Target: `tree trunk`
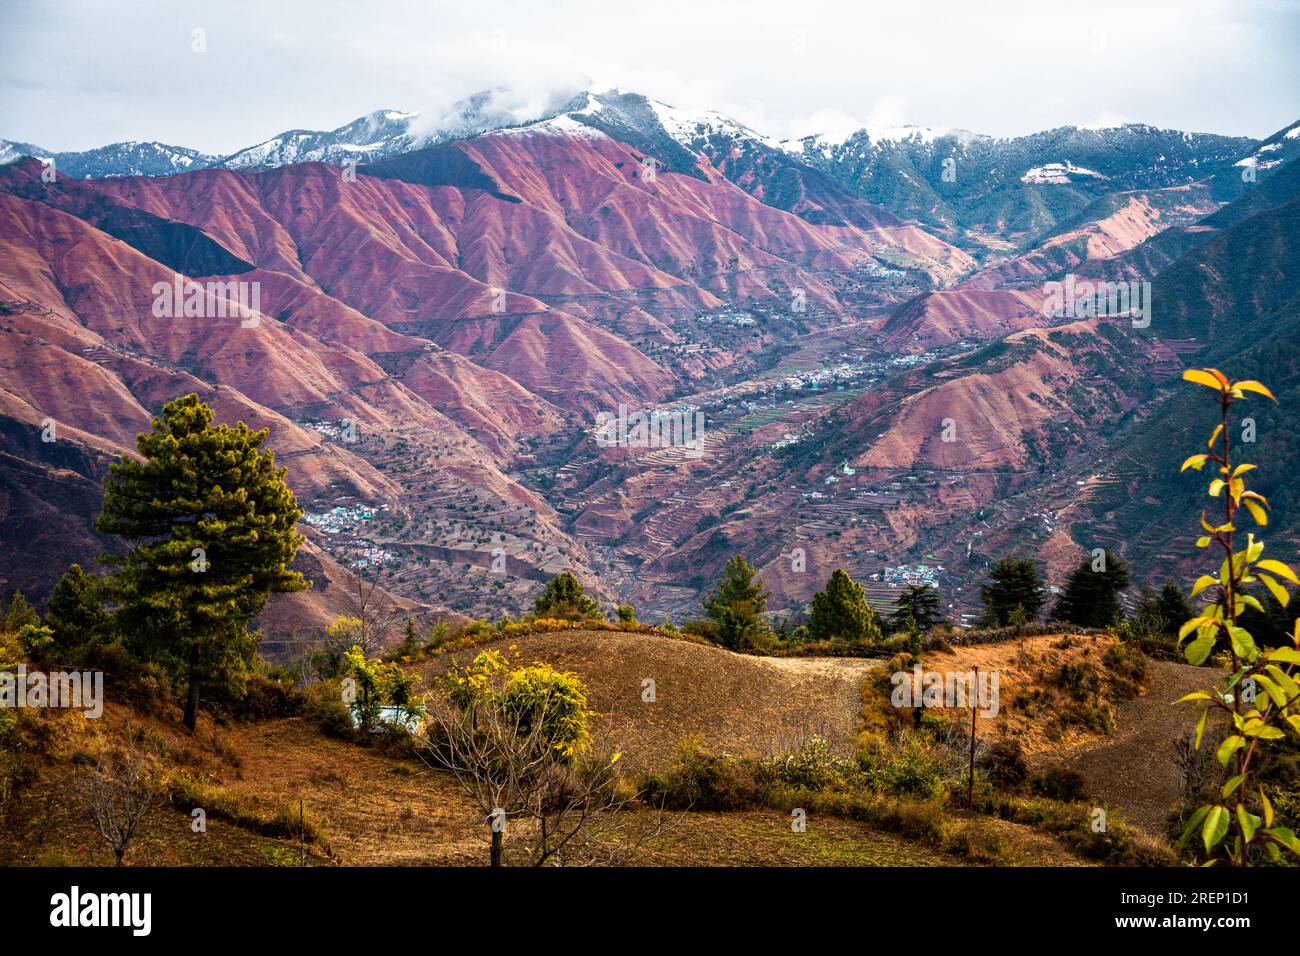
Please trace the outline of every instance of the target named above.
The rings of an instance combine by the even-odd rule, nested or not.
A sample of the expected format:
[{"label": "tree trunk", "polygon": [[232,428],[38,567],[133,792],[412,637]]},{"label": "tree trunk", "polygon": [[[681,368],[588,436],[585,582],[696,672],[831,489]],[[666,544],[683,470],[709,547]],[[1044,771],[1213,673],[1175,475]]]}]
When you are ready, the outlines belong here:
[{"label": "tree trunk", "polygon": [[123,867],[123,859],[125,848],[124,846],[122,847],[114,847],[115,859],[115,867]]},{"label": "tree trunk", "polygon": [[200,683],[198,671],[198,653],[197,648],[192,648],[190,654],[187,701],[183,721],[184,725],[190,732],[194,732],[196,728],[200,697]]},{"label": "tree trunk", "polygon": [[492,830],[491,847],[491,867],[502,867],[502,832],[498,829],[494,827]]}]

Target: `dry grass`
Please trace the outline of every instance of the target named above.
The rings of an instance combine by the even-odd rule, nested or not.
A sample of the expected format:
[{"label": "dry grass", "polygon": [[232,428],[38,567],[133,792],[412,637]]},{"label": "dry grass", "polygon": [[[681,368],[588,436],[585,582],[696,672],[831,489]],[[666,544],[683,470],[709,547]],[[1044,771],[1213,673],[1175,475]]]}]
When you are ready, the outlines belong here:
[{"label": "dry grass", "polygon": [[1039,755],[1058,755],[1063,751],[1088,744],[1098,739],[1097,731],[1078,725],[1062,725],[1057,721],[1028,716],[1015,702],[1030,689],[1044,687],[1045,677],[1065,664],[1090,664],[1104,672],[1103,657],[1115,642],[1113,638],[1103,635],[1044,635],[992,644],[978,644],[955,647],[951,653],[925,655],[924,667],[945,671],[970,671],[977,667],[982,672],[998,671],[1002,703],[996,717],[976,716],[979,735],[1008,734],[1019,740],[1026,757],[1032,759]]},{"label": "dry grass", "polygon": [[[627,767],[642,772],[661,768],[672,759],[681,736],[699,734],[706,749],[737,754],[766,755],[793,748],[813,734],[820,734],[846,753],[852,750],[861,681],[874,662],[864,659],[804,658],[768,658],[737,654],[723,649],[656,635],[607,631],[577,631],[538,634],[498,641],[420,665],[425,685],[455,662],[462,665],[483,649],[516,647],[519,662],[540,661],[578,674],[587,686],[592,707],[599,713],[597,733],[623,752]],[[642,701],[643,680],[655,681],[655,702]]]},{"label": "dry grass", "polygon": [[[450,779],[397,750],[363,747],[326,737],[306,718],[286,718],[217,728],[205,717],[196,735],[186,734],[174,712],[150,718],[111,703],[99,722],[64,713],[40,718],[54,721],[50,758],[0,823],[0,864],[108,864],[112,856],[65,788],[67,778],[98,740],[121,739],[129,727],[142,727],[171,770],[193,776],[263,818],[301,801],[309,815],[323,822],[323,841],[307,850],[314,865],[483,865],[487,858],[487,831],[477,809]],[[863,677],[879,661],[829,658],[759,658],[652,634],[575,631],[517,637],[520,662],[542,661],[580,674],[599,713],[598,735],[619,742],[630,772],[660,768],[671,759],[681,736],[697,733],[711,750],[762,755],[796,748],[815,732],[851,750]],[[860,822],[824,814],[809,814],[807,833],[792,833],[787,813],[765,809],[728,813],[688,813],[643,852],[638,861],[652,864],[847,865],[971,865],[971,861]],[[209,815],[207,834],[194,834],[186,806],[158,805],[127,855],[128,865],[297,865],[297,841],[260,834]],[[1023,661],[1015,643],[960,648],[952,654],[929,655],[927,667],[1001,669],[1004,688],[1030,678],[1042,666],[1105,653],[1105,639],[1077,639],[1074,647],[1058,648],[1053,637],[1028,638]],[[955,826],[970,826],[972,842],[1001,841],[1001,861],[1037,865],[1078,865],[1081,861],[1050,838],[1018,823],[956,816]],[[480,647],[421,664],[426,683],[454,660],[464,664]],[[1142,766],[1141,740],[1134,738],[1126,758]],[[642,702],[644,678],[655,680],[656,701]],[[1057,741],[1057,754],[1078,747]]]}]

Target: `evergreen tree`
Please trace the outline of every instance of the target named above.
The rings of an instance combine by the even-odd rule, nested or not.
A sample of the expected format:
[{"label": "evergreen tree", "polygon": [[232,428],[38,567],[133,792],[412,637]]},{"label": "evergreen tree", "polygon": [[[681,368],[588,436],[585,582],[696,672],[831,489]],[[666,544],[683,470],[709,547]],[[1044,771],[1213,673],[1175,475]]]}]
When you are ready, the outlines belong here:
[{"label": "evergreen tree", "polygon": [[1121,558],[1106,550],[1102,555],[1085,559],[1071,572],[1061,596],[1051,613],[1051,620],[1063,621],[1087,627],[1104,627],[1122,618],[1123,609],[1118,596],[1130,583],[1128,568]]},{"label": "evergreen tree", "polygon": [[880,629],[876,617],[867,600],[863,588],[841,569],[836,567],[824,590],[813,595],[808,627],[811,638],[818,641],[841,640],[856,644],[873,643],[880,639]]},{"label": "evergreen tree", "polygon": [[907,631],[914,626],[923,633],[943,621],[939,595],[935,589],[928,585],[917,585],[910,587],[900,595],[896,609],[889,621],[890,629],[897,631]]},{"label": "evergreen tree", "polygon": [[1170,636],[1176,637],[1181,625],[1197,614],[1191,603],[1178,586],[1172,583],[1166,583],[1160,590],[1157,606],[1159,614],[1165,623],[1166,631]]},{"label": "evergreen tree", "polygon": [[165,664],[188,683],[184,726],[195,729],[203,689],[239,696],[244,690],[258,639],[247,627],[274,592],[300,591],[310,586],[300,573],[287,570],[303,540],[293,527],[302,514],[271,451],[262,448],[268,431],[251,431],[245,424],[213,426],[213,412],[193,393],[166,404],[148,432],[138,436],[136,446],[144,461],[126,457],[111,466],[97,529],[132,542],[128,552],[105,559],[115,570],[108,588],[119,606],[118,623],[136,655]]},{"label": "evergreen tree", "polygon": [[1196,615],[1196,611],[1178,586],[1172,583],[1166,583],[1158,592],[1144,587],[1134,607],[1134,619],[1140,621],[1146,621],[1156,632],[1174,640],[1182,624]]},{"label": "evergreen tree", "polygon": [[757,569],[746,561],[743,555],[737,554],[726,565],[715,590],[706,594],[703,604],[706,614],[717,624],[719,642],[733,650],[753,644],[754,639],[768,630],[764,616],[767,604],[768,593],[762,582],[756,578]]},{"label": "evergreen tree", "polygon": [[1042,579],[1037,567],[1031,560],[1005,556],[996,563],[990,571],[988,580],[981,588],[981,595],[985,608],[982,624],[988,627],[1008,626],[1013,609],[1020,607],[1027,621],[1036,621],[1045,600],[1045,591]]},{"label": "evergreen tree", "polygon": [[575,619],[600,617],[600,610],[598,601],[586,595],[583,586],[573,574],[566,571],[555,576],[547,584],[542,595],[535,600],[534,614],[539,617]]},{"label": "evergreen tree", "polygon": [[104,606],[105,592],[103,580],[97,575],[86,572],[74,562],[56,584],[47,603],[45,619],[54,636],[55,646],[61,651],[70,651],[84,647],[107,636],[112,627],[112,615]]},{"label": "evergreen tree", "polygon": [[15,591],[3,621],[5,630],[12,633],[16,633],[23,627],[28,625],[39,626],[41,622],[40,617],[31,606],[21,591]]}]

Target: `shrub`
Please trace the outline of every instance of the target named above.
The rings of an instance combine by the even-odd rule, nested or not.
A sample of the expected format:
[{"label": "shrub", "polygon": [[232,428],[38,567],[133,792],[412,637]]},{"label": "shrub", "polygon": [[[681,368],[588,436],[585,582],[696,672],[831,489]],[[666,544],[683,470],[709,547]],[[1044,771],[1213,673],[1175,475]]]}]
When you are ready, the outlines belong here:
[{"label": "shrub", "polygon": [[911,736],[883,770],[883,777],[885,784],[891,793],[902,796],[931,797],[936,795],[940,788],[941,773],[938,765],[919,739]]},{"label": "shrub", "polygon": [[642,786],[643,800],[650,804],[678,810],[717,811],[741,810],[766,805],[770,791],[770,784],[758,762],[747,758],[736,758],[704,751],[699,736],[689,736],[681,739],[673,762],[660,774],[647,777]]},{"label": "shrub", "polygon": [[854,787],[865,783],[865,775],[857,762],[834,754],[826,740],[819,736],[814,736],[796,753],[773,758],[766,763],[773,779],[789,786],[816,790],[834,787]]},{"label": "shrub", "polygon": [[1029,774],[1024,760],[1022,748],[1018,740],[1007,737],[999,737],[990,744],[981,756],[979,761],[981,769],[991,785],[997,789],[1014,790],[1022,786]]},{"label": "shrub", "polygon": [[918,800],[903,799],[895,801],[888,805],[880,820],[883,825],[913,839],[933,845],[942,844],[945,835],[944,824],[944,813],[942,804],[938,799]]},{"label": "shrub", "polygon": [[1111,673],[1114,689],[1121,697],[1134,697],[1139,693],[1146,674],[1146,656],[1140,647],[1119,642],[1115,642],[1106,652],[1103,657],[1103,663]]},{"label": "shrub", "polygon": [[298,802],[286,800],[269,813],[260,812],[254,803],[227,789],[213,784],[208,778],[184,772],[170,774],[165,785],[169,801],[175,806],[187,811],[201,807],[208,818],[224,819],[264,836],[297,839],[301,833],[304,841],[329,849],[323,833],[327,822],[304,809],[300,813]]},{"label": "shrub", "polygon": [[1085,805],[1058,802],[1050,799],[1011,798],[995,801],[992,811],[1001,818],[1030,826],[1053,835],[1081,855],[1115,866],[1166,867],[1177,862],[1169,846],[1142,831],[1130,827],[1115,814],[1110,814],[1105,831],[1098,833],[1092,829],[1091,808]]},{"label": "shrub", "polygon": [[337,679],[310,686],[304,693],[304,715],[309,719],[316,721],[327,736],[350,741],[356,739],[357,735],[352,713],[343,699],[341,684]]},{"label": "shrub", "polygon": [[1086,800],[1085,783],[1083,776],[1076,771],[1058,766],[1050,766],[1031,778],[1031,789],[1036,793],[1054,800],[1069,802]]},{"label": "shrub", "polygon": [[303,713],[304,701],[302,692],[290,684],[255,673],[249,678],[245,695],[231,707],[231,715],[237,719],[253,721],[294,716]]},{"label": "shrub", "polygon": [[106,693],[115,699],[129,703],[147,713],[158,714],[164,705],[173,701],[173,690],[169,671],[160,664],[139,662],[119,640],[109,643],[92,643],[82,650],[82,665],[89,669],[104,671]]},{"label": "shrub", "polygon": [[981,822],[968,822],[949,832],[945,840],[945,849],[963,856],[977,863],[996,863],[1003,857],[1004,847],[1001,834],[989,824]]},{"label": "shrub", "polygon": [[25,711],[0,709],[0,816],[2,816],[9,801],[15,797],[21,789],[31,784],[37,778],[37,768],[46,762],[52,742],[52,722],[34,719]]}]

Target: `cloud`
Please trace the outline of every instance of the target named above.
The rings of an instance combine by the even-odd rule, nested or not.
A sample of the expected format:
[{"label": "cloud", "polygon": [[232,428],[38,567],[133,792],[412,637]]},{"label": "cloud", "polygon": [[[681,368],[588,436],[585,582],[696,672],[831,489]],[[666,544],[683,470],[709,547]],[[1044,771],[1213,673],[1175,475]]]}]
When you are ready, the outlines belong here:
[{"label": "cloud", "polygon": [[[84,148],[119,139],[157,139],[216,152],[235,150],[290,128],[333,128],[380,107],[440,116],[458,100],[479,90],[504,88],[521,115],[586,84],[635,90],[684,108],[721,110],[767,134],[789,137],[857,117],[875,125],[910,123],[1012,135],[1117,113],[1154,125],[1263,136],[1300,116],[1300,5],[1277,3],[1243,4],[1220,0],[1098,0],[1070,6],[1011,0],[994,8],[961,0],[915,0],[905,5],[820,0],[677,0],[616,4],[601,0],[431,0],[307,0],[270,4],[257,0],[144,0],[124,6],[72,0],[56,5],[29,0],[6,0],[5,27],[0,36],[0,135],[58,149]],[[206,30],[207,53],[191,51],[192,30]]]}]

